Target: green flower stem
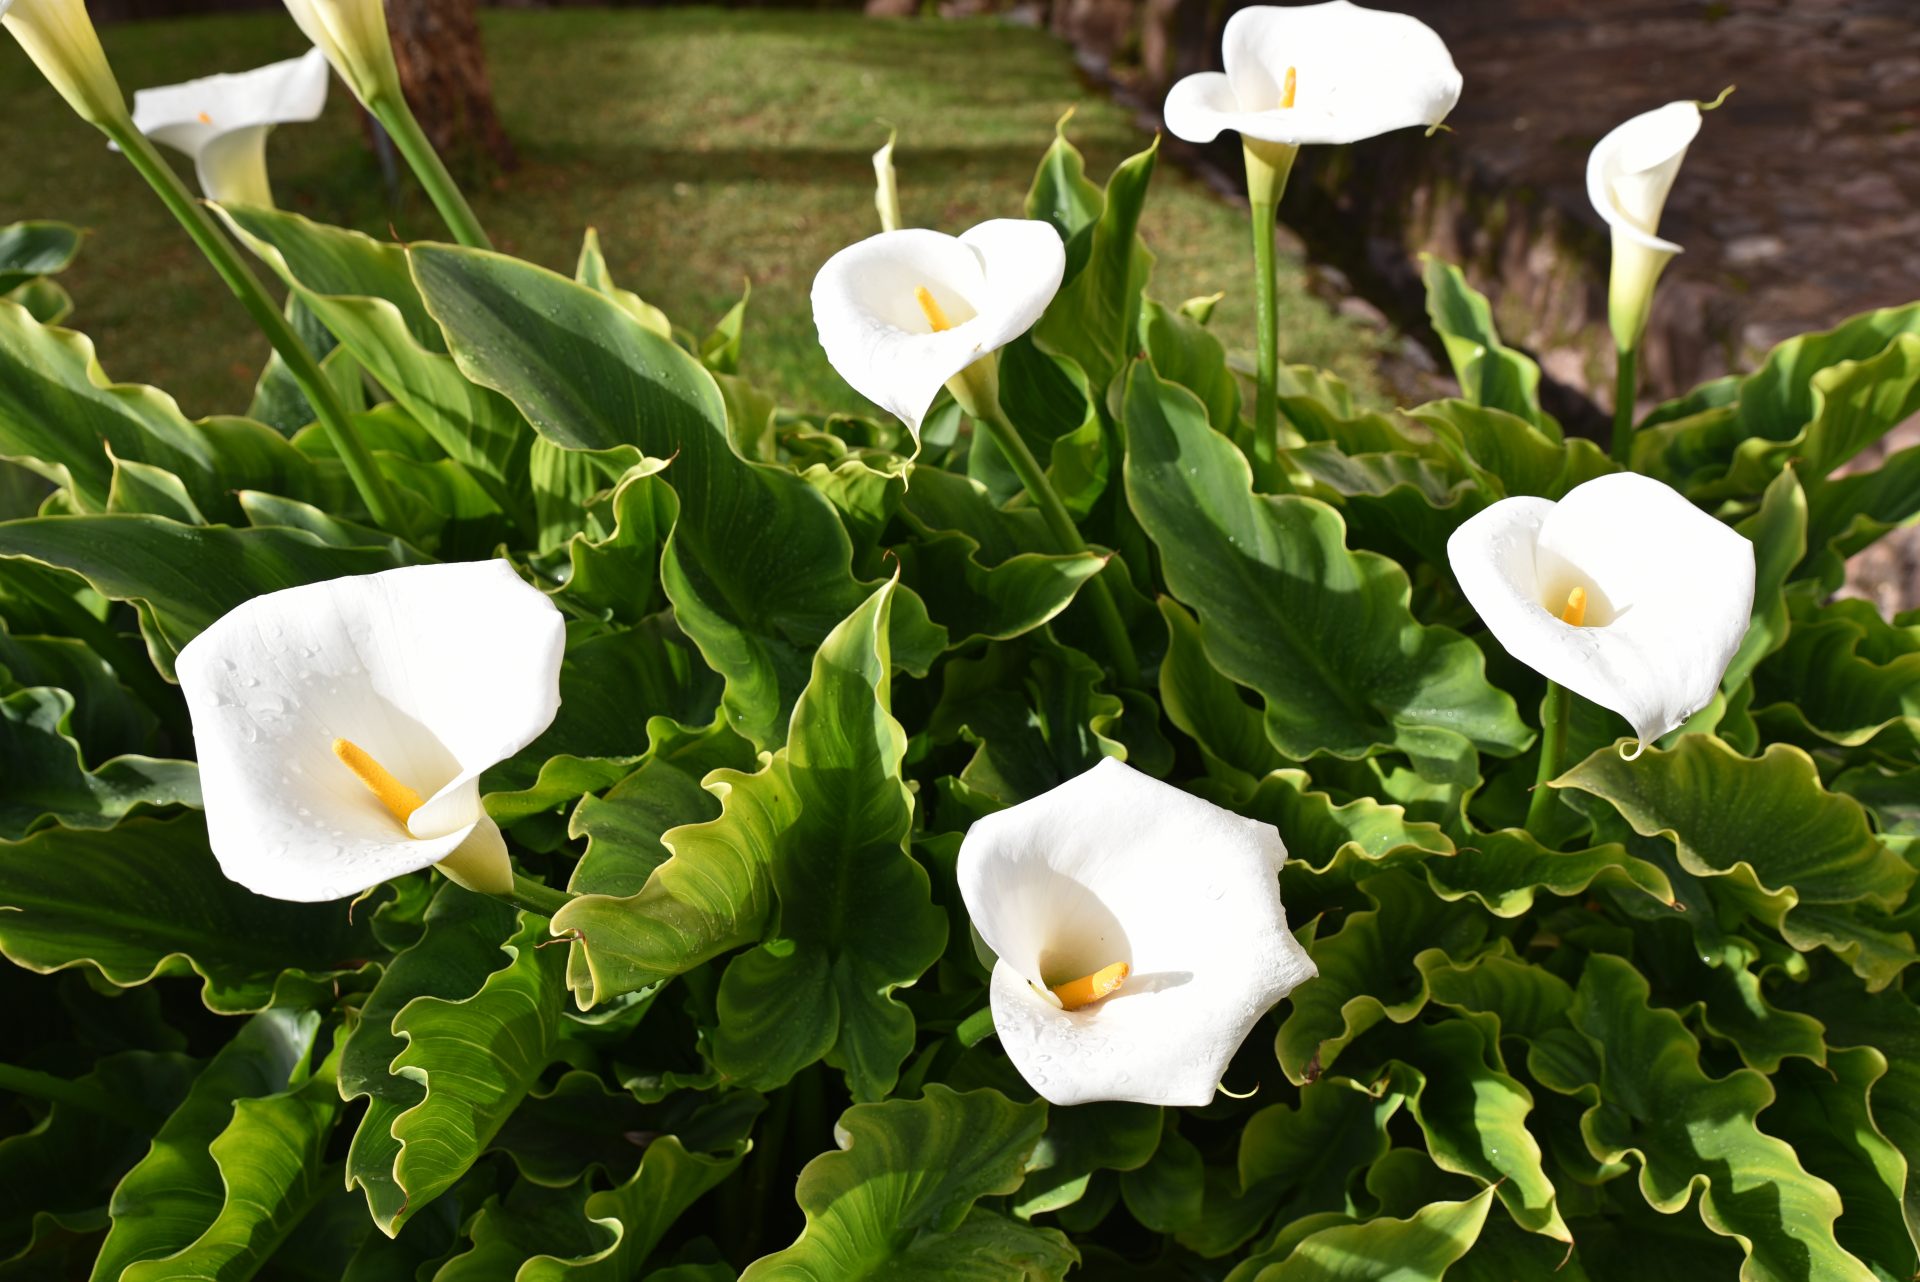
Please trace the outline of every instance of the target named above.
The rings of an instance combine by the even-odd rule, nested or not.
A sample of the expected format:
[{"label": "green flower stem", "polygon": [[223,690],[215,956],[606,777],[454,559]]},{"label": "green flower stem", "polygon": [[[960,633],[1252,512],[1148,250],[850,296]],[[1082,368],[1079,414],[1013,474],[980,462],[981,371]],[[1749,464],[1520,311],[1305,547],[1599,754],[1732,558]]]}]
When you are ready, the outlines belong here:
[{"label": "green flower stem", "polygon": [[[1004,454],[1062,550],[1070,554],[1089,550],[1066,506],[1051,485],[1042,466],[1006,416],[995,395],[976,395],[963,405],[988,432]],[[1138,660],[1124,622],[1104,578],[1106,569],[1087,582],[1087,597],[1123,685],[1139,688],[1141,677]]]},{"label": "green flower stem", "polygon": [[151,1132],[161,1120],[133,1100],[97,1089],[89,1084],[10,1064],[0,1063],[0,1090],[72,1107],[143,1132]]},{"label": "green flower stem", "polygon": [[1564,763],[1567,729],[1571,711],[1571,693],[1556,683],[1549,682],[1541,710],[1541,753],[1537,776],[1530,800],[1525,826],[1537,838],[1554,804],[1554,790],[1547,785],[1561,773]]},{"label": "green flower stem", "polygon": [[382,99],[371,106],[372,111],[412,170],[459,244],[468,248],[491,249],[491,242],[454,179],[422,130],[416,118],[403,98]]},{"label": "green flower stem", "polygon": [[1638,348],[1617,348],[1617,362],[1611,454],[1613,459],[1624,466],[1630,466],[1632,445],[1635,431],[1634,414],[1638,389]]},{"label": "green flower stem", "polygon": [[1259,484],[1268,492],[1291,493],[1280,455],[1277,397],[1278,359],[1277,275],[1274,247],[1278,209],[1298,148],[1248,139],[1243,146],[1248,183],[1255,264],[1256,306],[1256,390],[1253,467]]},{"label": "green flower stem", "polygon": [[963,1047],[970,1048],[995,1033],[991,1007],[983,1007],[961,1021],[956,1030],[956,1036]]},{"label": "green flower stem", "polygon": [[128,123],[102,127],[161,198],[271,343],[317,415],[320,424],[374,522],[385,530],[407,536],[410,532],[401,521],[401,512],[385,477],[353,427],[344,405],[314,358],[231,243],[151,142]]},{"label": "green flower stem", "polygon": [[515,870],[512,888],[495,896],[516,908],[551,918],[575,898],[570,893],[555,889]]}]

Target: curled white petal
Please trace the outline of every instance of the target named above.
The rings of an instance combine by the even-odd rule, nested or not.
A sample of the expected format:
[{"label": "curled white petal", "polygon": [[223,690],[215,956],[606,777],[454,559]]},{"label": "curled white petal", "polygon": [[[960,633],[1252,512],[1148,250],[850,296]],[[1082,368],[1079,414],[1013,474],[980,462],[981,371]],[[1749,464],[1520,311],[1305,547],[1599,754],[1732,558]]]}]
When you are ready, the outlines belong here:
[{"label": "curled white petal", "polygon": [[[940,389],[949,379],[1026,331],[1037,321],[1059,288],[1065,267],[1064,247],[1053,227],[1044,221],[1003,219],[984,222],[957,238],[923,228],[883,232],[839,251],[820,269],[812,288],[812,307],[820,342],[834,368],[858,391],[905,422],[915,433]],[[931,295],[952,327],[936,333],[916,297],[922,287]]]},{"label": "curled white petal", "polygon": [[132,121],[144,134],[193,158],[203,196],[218,202],[265,203],[265,137],[274,125],[314,120],[324,108],[330,78],[325,55],[316,47],[302,56],[239,73],[224,73],[175,84],[135,91]]},{"label": "curled white petal", "polygon": [[[1458,102],[1464,81],[1442,39],[1429,26],[1408,15],[1364,8],[1342,0],[1297,6],[1254,6],[1239,10],[1228,21],[1223,37],[1225,72],[1186,76],[1171,89],[1163,112],[1168,130],[1178,137],[1196,143],[1209,142],[1226,130],[1247,138],[1290,145],[1351,143],[1406,127],[1430,127],[1441,123]],[[1282,106],[1289,71],[1293,72],[1293,105]]]},{"label": "curled white petal", "polygon": [[1699,104],[1682,100],[1636,116],[1616,127],[1591,150],[1587,170],[1588,195],[1596,211],[1619,236],[1669,256],[1681,252],[1680,246],[1657,235],[1664,205],[1690,145],[1700,130],[1702,119]]},{"label": "curled white petal", "polygon": [[[1276,879],[1286,851],[1275,829],[1212,805],[1110,759],[1050,792],[976,822],[964,841],[957,865],[960,889],[977,930],[996,955],[990,994],[996,1032],[1010,1059],[1037,1093],[1059,1106],[1107,1099],[1195,1107],[1209,1102],[1233,1054],[1261,1016],[1316,969],[1288,929]],[[1045,987],[1116,963],[1127,962],[1131,973],[1116,994],[1078,1010],[1063,1010]]]},{"label": "curled white petal", "polygon": [[[1511,498],[1494,504],[1459,527],[1448,541],[1449,562],[1468,599],[1506,651],[1545,677],[1625,717],[1643,743],[1671,731],[1710,701],[1750,622],[1755,578],[1753,547],[1748,540],[1662,483],[1633,473],[1615,473],[1578,486],[1557,503],[1538,498]],[[1559,614],[1576,586],[1587,594],[1583,626],[1563,622]]]},{"label": "curled white petal", "polygon": [[[192,718],[211,843],[225,875],[260,894],[291,900],[325,900],[353,894],[463,850],[497,877],[506,853],[481,806],[477,776],[537,738],[557,713],[565,626],[551,602],[501,561],[411,567],[294,588],[255,598],[226,614],[181,651],[176,667]],[[425,801],[403,827],[332,751],[336,738],[357,744]]]}]

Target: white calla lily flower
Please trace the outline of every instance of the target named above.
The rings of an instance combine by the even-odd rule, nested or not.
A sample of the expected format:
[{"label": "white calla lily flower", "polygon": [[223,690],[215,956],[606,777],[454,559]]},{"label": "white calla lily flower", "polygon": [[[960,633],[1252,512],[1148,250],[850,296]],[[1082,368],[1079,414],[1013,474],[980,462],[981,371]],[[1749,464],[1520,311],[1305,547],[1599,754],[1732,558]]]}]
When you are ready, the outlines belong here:
[{"label": "white calla lily flower", "polygon": [[334,900],[434,864],[469,888],[501,894],[513,884],[503,835],[481,806],[479,774],[532,742],[556,716],[565,633],[561,615],[543,593],[522,581],[505,560],[409,567],[288,589],[253,598],[222,617],[180,651],[176,668],[192,717],[211,846],[226,876],[259,894],[295,901]]},{"label": "white calla lily flower", "polygon": [[1225,131],[1239,132],[1244,139],[1289,146],[1351,143],[1403,128],[1438,126],[1458,102],[1464,81],[1443,41],[1430,27],[1409,15],[1363,8],[1343,0],[1289,7],[1252,6],[1233,13],[1223,35],[1224,72],[1198,73],[1177,81],[1165,101],[1164,116],[1168,131],[1189,142],[1208,143]]},{"label": "white calla lily flower", "polygon": [[191,157],[202,194],[214,202],[271,206],[273,202],[267,176],[265,152],[267,136],[277,124],[310,121],[318,117],[325,105],[330,74],[325,56],[317,47],[300,57],[233,74],[218,74],[173,85],[135,91],[132,122],[142,133]]},{"label": "white calla lily flower", "polygon": [[1516,658],[1555,683],[1626,718],[1643,746],[1679,726],[1711,700],[1750,623],[1755,587],[1754,545],[1662,482],[1624,471],[1583,483],[1556,502],[1534,496],[1502,499],[1461,525],[1448,540],[1448,559],[1462,589],[1496,639]]},{"label": "white calla lily flower", "polygon": [[125,120],[127,113],[123,96],[109,66],[83,0],[0,0],[0,23],[10,31],[39,71],[83,119],[100,126]]},{"label": "white calla lily flower", "polygon": [[987,221],[956,237],[923,228],[883,232],[839,251],[820,269],[812,287],[812,306],[819,339],[831,364],[852,387],[902,420],[915,434],[941,388],[1032,327],[1058,291],[1065,271],[1065,247],[1053,226],[1045,221],[1002,219]]},{"label": "white calla lily flower", "polygon": [[1058,1106],[1109,1099],[1194,1108],[1210,1102],[1232,1056],[1264,1013],[1317,969],[1288,929],[1277,878],[1287,852],[1277,831],[1110,760],[1042,795],[974,823],[957,857],[959,886],[977,932],[995,956],[989,995],[996,1033],[1016,1068],[1037,1093]]},{"label": "white calla lily flower", "polygon": [[1636,350],[1648,320],[1654,288],[1666,265],[1683,247],[1658,236],[1661,215],[1688,148],[1702,125],[1701,103],[1682,100],[1635,117],[1614,128],[1591,151],[1587,171],[1588,197],[1608,226],[1611,234],[1610,325],[1620,351]]},{"label": "white calla lily flower", "polygon": [[371,109],[377,104],[404,103],[382,0],[284,0],[285,6],[303,33],[323,54],[360,101]]}]

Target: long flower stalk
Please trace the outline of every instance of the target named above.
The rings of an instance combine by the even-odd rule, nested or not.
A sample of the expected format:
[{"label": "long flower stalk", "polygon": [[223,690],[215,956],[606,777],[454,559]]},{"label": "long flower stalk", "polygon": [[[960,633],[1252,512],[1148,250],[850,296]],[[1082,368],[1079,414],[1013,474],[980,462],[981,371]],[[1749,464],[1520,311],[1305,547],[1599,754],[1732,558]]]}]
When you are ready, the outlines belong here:
[{"label": "long flower stalk", "polygon": [[345,406],[312,355],[235,248],[147,137],[126,121],[100,125],[158,195],[268,339],[312,407],[323,430],[375,524],[404,536],[409,533],[391,487],[353,426]]}]

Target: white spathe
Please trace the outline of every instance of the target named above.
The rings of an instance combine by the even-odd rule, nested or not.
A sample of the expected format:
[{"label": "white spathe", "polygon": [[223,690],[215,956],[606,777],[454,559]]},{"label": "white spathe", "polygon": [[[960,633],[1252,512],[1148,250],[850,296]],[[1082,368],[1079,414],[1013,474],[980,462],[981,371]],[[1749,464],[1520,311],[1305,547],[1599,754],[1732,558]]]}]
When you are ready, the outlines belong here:
[{"label": "white spathe", "polygon": [[83,0],[0,0],[0,24],[8,29],[40,72],[84,120],[102,126],[126,120],[126,108],[123,96],[107,62]]},{"label": "white spathe", "polygon": [[[436,863],[471,889],[502,890],[513,880],[504,841],[480,803],[479,774],[529,744],[552,722],[560,703],[559,674],[565,638],[562,616],[544,594],[522,581],[505,560],[410,567],[287,589],[254,598],[225,615],[181,650],[176,667],[192,718],[211,846],[226,876],[257,893],[290,901],[339,899]],[[336,738],[356,744],[424,800],[403,825],[334,753]]]},{"label": "white spathe", "polygon": [[[1038,1094],[1057,1106],[1111,1100],[1198,1107],[1211,1101],[1229,1061],[1260,1017],[1317,969],[1288,929],[1277,880],[1286,850],[1274,827],[1232,813],[1108,758],[1075,780],[973,824],[958,856],[958,883],[975,928],[995,956],[989,996],[997,1035],[1014,1065]],[[1116,963],[1125,961],[1131,973],[1113,995],[1076,1010],[1064,1010],[1046,988]]]},{"label": "white spathe", "polygon": [[[1756,588],[1753,544],[1661,482],[1624,471],[1585,482],[1556,502],[1536,497],[1513,497],[1494,504],[1460,526],[1448,540],[1449,563],[1465,594],[1507,652],[1550,680],[1626,718],[1643,745],[1671,731],[1711,700],[1748,627]],[[1575,587],[1586,592],[1584,624],[1563,623],[1561,615]]]},{"label": "white spathe", "polygon": [[[1165,101],[1164,116],[1168,131],[1189,142],[1205,143],[1230,130],[1247,139],[1286,145],[1351,143],[1406,127],[1439,125],[1458,103],[1464,81],[1439,34],[1412,16],[1361,7],[1343,0],[1324,3],[1289,7],[1257,6],[1241,9],[1228,20],[1223,37],[1224,72],[1198,73],[1177,81]],[[1293,104],[1283,105],[1289,71],[1294,74]]]},{"label": "white spathe", "polygon": [[1664,206],[1689,147],[1702,125],[1701,105],[1696,102],[1680,100],[1635,117],[1614,128],[1591,150],[1587,170],[1588,198],[1611,232],[1610,324],[1621,350],[1635,350],[1646,325],[1655,284],[1668,262],[1683,248],[1657,234]]},{"label": "white spathe", "polygon": [[269,206],[273,203],[267,178],[265,150],[267,136],[277,124],[312,121],[324,110],[330,75],[325,55],[316,46],[301,57],[269,64],[246,72],[218,74],[177,84],[135,91],[132,121],[142,133],[189,156],[194,161],[200,190],[207,199],[217,202]]},{"label": "white spathe", "polygon": [[404,103],[385,15],[383,0],[284,0],[285,7],[305,35],[322,53],[362,103],[372,108],[378,103]]},{"label": "white spathe", "polygon": [[[958,237],[920,228],[883,232],[839,251],[820,269],[812,287],[812,306],[819,339],[831,364],[854,389],[902,420],[916,435],[941,386],[1032,327],[1059,290],[1065,267],[1064,246],[1052,224],[1035,220],[997,219],[982,223]],[[917,297],[924,288],[952,327],[937,331]]]}]

